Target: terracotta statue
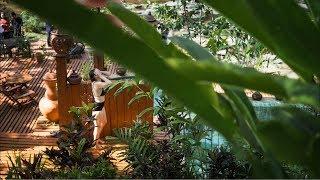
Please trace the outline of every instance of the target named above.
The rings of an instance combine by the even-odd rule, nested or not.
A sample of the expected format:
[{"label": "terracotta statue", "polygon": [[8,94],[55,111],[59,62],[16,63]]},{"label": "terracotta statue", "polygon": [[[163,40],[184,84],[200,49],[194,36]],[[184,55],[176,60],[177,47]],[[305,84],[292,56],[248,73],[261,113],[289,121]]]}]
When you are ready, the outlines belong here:
[{"label": "terracotta statue", "polygon": [[58,102],[57,92],[56,83],[57,81],[56,74],[51,72],[49,72],[44,75],[43,80],[45,84],[46,90],[44,97],[40,100],[39,105],[40,112],[49,120],[53,122],[57,122],[59,121]]}]

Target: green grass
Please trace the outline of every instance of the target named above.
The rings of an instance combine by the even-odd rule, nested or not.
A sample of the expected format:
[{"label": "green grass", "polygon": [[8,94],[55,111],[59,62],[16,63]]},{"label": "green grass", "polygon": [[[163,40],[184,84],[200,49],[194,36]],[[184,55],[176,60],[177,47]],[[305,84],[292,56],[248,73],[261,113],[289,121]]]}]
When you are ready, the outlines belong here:
[{"label": "green grass", "polygon": [[31,42],[35,42],[40,40],[42,39],[46,39],[46,34],[40,33],[42,34],[38,33],[30,32],[26,32],[25,34],[26,38],[28,38]]}]

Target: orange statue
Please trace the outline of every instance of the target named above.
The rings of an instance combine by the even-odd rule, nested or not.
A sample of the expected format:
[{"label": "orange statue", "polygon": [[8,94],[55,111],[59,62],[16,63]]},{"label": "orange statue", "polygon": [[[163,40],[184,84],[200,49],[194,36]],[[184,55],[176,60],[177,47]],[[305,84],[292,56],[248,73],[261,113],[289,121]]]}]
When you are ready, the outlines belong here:
[{"label": "orange statue", "polygon": [[56,83],[57,81],[56,74],[51,72],[48,72],[44,75],[43,80],[44,82],[46,87],[46,91],[44,97],[40,100],[39,105],[40,112],[49,120],[53,122],[58,122],[59,120],[58,103],[57,92]]}]

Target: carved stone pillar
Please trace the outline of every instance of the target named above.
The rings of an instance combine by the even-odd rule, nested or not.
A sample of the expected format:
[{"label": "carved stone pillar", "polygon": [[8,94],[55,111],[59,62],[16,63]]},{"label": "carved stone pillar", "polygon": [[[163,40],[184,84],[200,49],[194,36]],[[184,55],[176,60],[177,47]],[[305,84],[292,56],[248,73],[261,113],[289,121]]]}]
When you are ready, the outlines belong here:
[{"label": "carved stone pillar", "polygon": [[59,32],[55,33],[52,33],[52,46],[56,53],[55,57],[56,65],[57,81],[58,95],[58,109],[60,118],[59,123],[60,127],[69,124],[68,111],[69,110],[67,98],[67,62],[69,58],[69,54],[68,56],[70,50],[73,45],[73,38],[70,36],[66,34]]}]

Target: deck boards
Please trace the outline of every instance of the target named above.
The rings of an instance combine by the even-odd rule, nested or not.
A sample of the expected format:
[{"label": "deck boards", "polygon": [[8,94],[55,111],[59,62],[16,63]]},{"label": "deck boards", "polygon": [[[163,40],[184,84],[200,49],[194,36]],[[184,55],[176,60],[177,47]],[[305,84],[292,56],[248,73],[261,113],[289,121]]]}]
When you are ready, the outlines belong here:
[{"label": "deck boards", "polygon": [[[59,130],[59,126],[56,124],[48,122],[41,114],[37,105],[26,105],[19,109],[14,109],[10,100],[1,94],[0,95],[0,179],[5,175],[8,169],[7,164],[7,154],[14,154],[17,150],[26,157],[44,150],[48,147],[56,146],[56,138],[52,137],[52,132]],[[44,84],[42,80],[45,73],[51,70],[55,70],[55,59],[50,58],[40,63],[31,58],[26,59],[0,58],[0,72],[11,72],[28,73],[34,77],[29,84],[30,89],[34,90],[37,94],[36,99],[37,103],[42,98],[45,92]],[[87,52],[79,59],[75,59],[71,60],[67,67],[68,67],[68,75],[75,69],[78,73],[83,63],[87,60],[89,60]]]},{"label": "deck boards", "polygon": [[[31,122],[33,118],[37,118],[39,111],[35,105],[31,106],[26,106],[22,108],[21,107],[21,111],[14,110],[10,105],[6,105],[6,116],[2,117],[2,118],[7,120],[6,126],[1,126],[0,131],[3,132],[19,132],[23,133],[30,132],[32,128],[33,127],[29,127],[29,123]],[[52,63],[51,59],[47,61],[42,64],[40,64],[35,66],[31,66],[30,69],[36,69],[36,70],[32,72],[27,72],[34,77],[32,81],[30,83],[29,87],[36,92],[37,96],[36,98],[37,102],[38,100],[43,94],[42,84],[42,80],[41,80],[44,73],[39,69],[42,69],[38,66],[42,65],[45,67],[47,67],[52,64]],[[8,100],[7,102],[3,102],[8,104]]]},{"label": "deck boards", "polygon": [[[0,144],[4,146],[0,146],[0,179],[5,177],[7,173],[8,169],[8,159],[7,155],[14,157],[15,154],[21,154],[22,157],[27,158],[34,155],[34,154],[41,153],[47,148],[51,148],[56,146],[56,138],[50,137],[36,136],[31,134],[13,133],[0,133]],[[119,172],[122,173],[124,169],[128,164],[119,157],[120,153],[122,153],[127,146],[124,144],[118,143],[120,142],[113,138],[108,138],[104,143],[100,144],[94,148],[91,149],[94,156],[97,157],[107,149],[112,148],[112,152],[111,157],[113,158],[113,162],[116,166]],[[155,132],[155,138],[160,140],[166,138],[165,133],[161,132]]]},{"label": "deck boards", "polygon": [[[37,105],[26,105],[20,109],[16,109],[12,106],[12,102],[7,98],[0,93],[0,132],[11,133],[30,133],[34,127],[36,123],[37,118],[41,115]],[[41,63],[37,63],[33,58],[25,59],[19,59],[21,60],[10,58],[1,58],[0,65],[0,72],[17,72],[28,73],[34,77],[30,83],[29,82],[29,87],[36,92],[37,96],[36,97],[37,103],[43,96],[45,91],[44,84],[42,80],[44,74],[50,70],[55,70],[55,62],[53,59],[49,59]],[[84,54],[81,59],[75,59],[71,60],[68,66],[68,71],[69,73],[73,70],[79,71],[83,62],[88,59],[88,55]]]},{"label": "deck boards", "polygon": [[[37,121],[41,114],[37,105],[29,104],[17,110],[17,106],[13,106],[11,101],[6,97],[0,93],[0,133],[32,133]],[[31,58],[24,59],[12,58],[0,58],[0,72],[5,73],[13,73],[17,72],[22,73],[27,73],[33,76],[33,78],[29,84],[30,89],[34,90],[36,94],[36,100],[38,103],[45,93],[45,89],[44,84],[42,79],[45,73],[51,70],[55,70],[55,61],[52,57],[40,63]],[[89,53],[87,52],[79,59],[72,59],[67,65],[68,70],[68,74],[72,73],[72,70],[74,70],[78,73],[81,68],[83,63],[89,60]],[[112,73],[115,73],[118,65],[113,63],[106,69]]]},{"label": "deck boards", "polygon": [[[8,169],[7,164],[8,159],[7,156],[8,154],[12,155],[18,152],[25,157],[41,152],[47,148],[56,146],[56,141],[57,139],[52,136],[52,133],[59,130],[59,125],[47,121],[47,119],[42,116],[37,105],[26,105],[19,109],[14,108],[11,101],[0,93],[0,179],[5,177],[5,175]],[[55,70],[55,59],[50,58],[40,63],[31,58],[26,59],[4,58],[0,58],[0,72],[12,72],[27,73],[33,76],[32,80],[29,84],[30,89],[34,90],[37,94],[36,99],[37,103],[43,96],[45,92],[44,84],[42,80],[45,73],[51,70]],[[68,76],[74,70],[78,72],[86,61],[90,60],[88,51],[78,59],[73,59],[67,64],[68,72]],[[109,141],[108,143],[94,150],[94,154],[99,154],[101,150],[111,146],[116,149],[119,147],[123,149],[123,146]],[[106,69],[112,73],[115,73],[118,65],[113,63]],[[121,162],[116,162],[121,166]]]}]

